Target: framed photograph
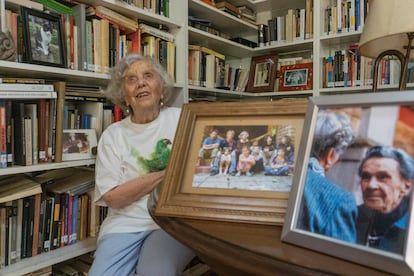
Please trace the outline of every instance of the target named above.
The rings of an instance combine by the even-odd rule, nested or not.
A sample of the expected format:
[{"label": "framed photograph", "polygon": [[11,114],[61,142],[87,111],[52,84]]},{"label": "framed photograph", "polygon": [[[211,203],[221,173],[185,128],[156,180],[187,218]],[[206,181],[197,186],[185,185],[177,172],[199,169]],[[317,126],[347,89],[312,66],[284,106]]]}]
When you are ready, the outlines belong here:
[{"label": "framed photograph", "polygon": [[[183,217],[265,224],[283,224],[293,176],[296,170],[296,150],[302,130],[307,100],[301,99],[268,102],[232,103],[195,103],[185,104],[182,111],[169,162],[158,200],[155,214],[161,216]],[[280,170],[274,163],[280,165]]]},{"label": "framed photograph", "polygon": [[412,210],[413,206],[414,162],[414,91],[388,92],[351,95],[336,95],[311,97],[306,115],[298,157],[301,162],[297,164],[290,195],[287,216],[282,233],[282,240],[294,244],[398,275],[412,275],[414,271],[414,218]]},{"label": "framed photograph", "polygon": [[54,14],[47,13],[21,6],[21,10],[23,29],[24,49],[25,47],[24,58],[25,62],[35,64],[59,67],[66,67],[65,62],[65,55],[64,38],[61,17]]},{"label": "framed photograph", "polygon": [[274,91],[274,87],[275,83],[278,58],[278,54],[268,54],[270,55],[265,55],[253,57],[251,59],[249,78],[246,91],[249,92],[270,92]]},{"label": "framed photograph", "polygon": [[97,151],[97,138],[95,129],[63,129],[63,138],[62,161],[76,160],[87,159],[95,158]]},{"label": "framed photograph", "polygon": [[280,71],[280,79],[279,84],[278,91],[286,91],[307,90],[311,90],[313,86],[312,87],[313,73],[312,75],[313,69],[313,63],[303,63],[301,64],[297,64],[287,65],[281,66]]}]

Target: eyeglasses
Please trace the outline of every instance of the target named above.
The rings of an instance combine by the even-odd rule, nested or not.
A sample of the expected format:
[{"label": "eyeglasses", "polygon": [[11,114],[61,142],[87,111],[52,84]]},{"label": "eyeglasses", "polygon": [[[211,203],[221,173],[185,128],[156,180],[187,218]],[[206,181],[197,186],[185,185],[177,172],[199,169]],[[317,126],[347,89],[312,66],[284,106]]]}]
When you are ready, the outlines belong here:
[{"label": "eyeglasses", "polygon": [[135,75],[128,75],[124,77],[124,79],[127,85],[134,86],[136,86],[140,81],[145,82],[150,81],[154,79],[154,75],[152,72],[148,72],[143,74],[142,78],[139,77]]}]

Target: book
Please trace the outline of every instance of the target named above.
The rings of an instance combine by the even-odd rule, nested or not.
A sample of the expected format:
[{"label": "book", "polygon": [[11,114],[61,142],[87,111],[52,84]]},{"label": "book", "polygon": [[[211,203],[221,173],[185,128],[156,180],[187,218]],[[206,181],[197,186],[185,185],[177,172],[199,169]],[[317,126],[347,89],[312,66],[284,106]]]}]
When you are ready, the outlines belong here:
[{"label": "book", "polygon": [[0,179],[0,203],[3,203],[21,198],[31,196],[42,192],[42,188],[40,184],[29,177],[25,176],[21,174],[15,174],[17,175],[7,176]]},{"label": "book", "polygon": [[32,119],[29,117],[24,117],[24,141],[23,139],[25,155],[24,166],[29,166],[33,164],[32,151],[32,141],[33,137],[32,130]]},{"label": "book", "polygon": [[34,196],[24,197],[23,200],[22,225],[22,233],[21,252],[21,256],[22,260],[24,258],[31,257],[32,253],[33,232],[31,231],[33,226],[34,218],[33,219],[34,213]]},{"label": "book", "polygon": [[132,19],[103,6],[97,6],[95,7],[89,6],[86,11],[86,15],[91,16],[89,15],[94,15],[99,17],[108,19],[109,21],[114,23],[118,25],[127,31],[127,33],[135,31],[138,27],[138,23],[137,20]]},{"label": "book", "polygon": [[50,161],[48,157],[48,153],[49,127],[50,116],[49,111],[49,103],[47,100],[43,99],[39,99],[37,102],[38,114],[37,116],[38,120],[38,155],[38,162],[41,163],[45,163]]},{"label": "book", "polygon": [[42,195],[43,194],[39,193],[35,195],[34,196],[34,210],[33,229],[32,228],[33,235],[32,252],[32,256],[36,256],[39,252],[38,253],[39,243],[40,221],[40,209],[41,205]]},{"label": "book", "polygon": [[5,99],[41,99],[39,98],[49,99],[56,98],[57,96],[56,92],[38,91],[28,91],[30,92],[24,91],[0,91],[0,98]]},{"label": "book", "polygon": [[65,104],[66,83],[64,82],[56,82],[55,81],[54,86],[57,92],[56,111],[56,125],[55,129],[56,133],[55,138],[55,158],[54,162],[61,162],[62,160],[63,136],[63,126],[64,116],[63,112]]},{"label": "book", "polygon": [[7,109],[7,102],[4,100],[0,100],[0,168],[6,168],[8,165],[8,152],[7,145],[8,141],[7,132],[7,117],[6,113]]},{"label": "book", "polygon": [[171,33],[158,29],[147,24],[142,23],[138,24],[142,34],[148,34],[152,36],[158,37],[164,40],[174,42],[175,38],[175,36]]},{"label": "book", "polygon": [[14,164],[19,165],[25,165],[25,149],[24,145],[25,145],[24,141],[25,137],[24,118],[24,103],[15,101],[12,104],[12,111],[14,119],[13,140],[14,162]]},{"label": "book", "polygon": [[94,68],[95,72],[101,73],[101,54],[102,44],[100,43],[101,35],[101,28],[100,19],[93,18],[92,21],[93,47],[93,60]]},{"label": "book", "polygon": [[12,118],[12,100],[5,100],[6,114],[6,140],[7,160],[7,167],[12,166],[14,162],[14,158],[13,141],[14,136],[13,133],[14,122],[14,118]]},{"label": "book", "polygon": [[31,118],[32,126],[32,155],[32,164],[38,164],[38,153],[39,155],[38,146],[38,121],[37,108],[37,104],[35,103],[25,103],[24,107],[25,109],[25,116],[29,118]]},{"label": "book", "polygon": [[6,207],[0,205],[0,268],[4,268],[6,264],[5,258],[6,252],[6,220],[7,222],[6,213]]},{"label": "book", "polygon": [[49,84],[39,84],[19,83],[0,83],[0,91],[20,91],[27,92],[31,91],[46,92],[53,92],[54,90],[53,85]]},{"label": "book", "polygon": [[45,79],[29,78],[23,78],[15,77],[17,78],[5,77],[1,77],[0,79],[0,83],[11,83],[15,84],[16,83],[33,84],[45,84]]},{"label": "book", "polygon": [[86,44],[86,4],[80,3],[72,7],[74,22],[75,26],[77,26],[77,43],[75,44],[77,48],[77,53],[78,61],[77,59],[78,66],[78,70],[82,70],[86,71],[88,68],[86,53],[87,49]]},{"label": "book", "polygon": [[100,33],[101,53],[101,62],[100,60],[101,68],[101,73],[109,73],[109,55],[110,57],[109,48],[109,31],[110,25],[109,21],[105,19],[101,19],[100,22]]},{"label": "book", "polygon": [[47,192],[52,193],[58,194],[62,194],[66,193],[71,195],[80,194],[85,192],[94,187],[95,175],[94,170],[89,168],[77,167],[71,168],[63,168],[45,172],[34,177],[36,181],[44,183],[48,183],[45,188]]}]

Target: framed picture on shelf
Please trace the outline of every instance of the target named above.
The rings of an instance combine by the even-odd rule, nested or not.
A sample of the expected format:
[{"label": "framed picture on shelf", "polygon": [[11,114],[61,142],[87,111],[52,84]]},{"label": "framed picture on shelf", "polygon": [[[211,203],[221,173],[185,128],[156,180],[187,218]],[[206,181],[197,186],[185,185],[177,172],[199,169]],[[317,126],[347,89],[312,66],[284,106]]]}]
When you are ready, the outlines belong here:
[{"label": "framed picture on shelf", "polygon": [[28,63],[59,67],[66,67],[66,63],[63,31],[61,17],[53,14],[21,6],[21,10],[23,29],[24,49],[24,61]]},{"label": "framed picture on shelf", "polygon": [[288,65],[281,66],[280,71],[280,77],[278,91],[286,91],[307,90],[311,90],[313,86],[312,84],[313,76],[312,71],[313,73],[313,63],[304,63],[300,64],[296,64]]},{"label": "framed picture on shelf", "polygon": [[63,129],[63,136],[62,161],[78,160],[95,158],[97,151],[97,138],[95,129]]},{"label": "framed picture on shelf", "polygon": [[[159,192],[155,214],[161,216],[186,217],[217,220],[279,225],[283,224],[292,178],[296,171],[295,164],[296,153],[294,149],[299,145],[307,103],[305,99],[268,102],[236,103],[192,103],[184,104],[165,177]],[[286,145],[286,150],[280,150],[280,155],[285,154],[287,162],[282,162],[283,168],[279,170],[267,166],[277,159],[272,158],[277,144],[290,140]],[[218,144],[219,139],[221,144],[210,151],[202,145],[209,144],[208,140],[214,140],[213,144]]]},{"label": "framed picture on shelf", "polygon": [[276,76],[276,71],[278,59],[278,54],[268,54],[270,55],[265,55],[253,57],[251,59],[249,78],[246,91],[249,92],[270,92],[274,91],[274,88]]},{"label": "framed picture on shelf", "polygon": [[412,275],[414,271],[414,231],[413,193],[414,175],[414,97],[412,92],[383,92],[374,94],[334,95],[310,98],[300,145],[298,160],[302,161],[297,164],[285,222],[282,233],[282,241],[294,244],[353,262],[399,275]]}]

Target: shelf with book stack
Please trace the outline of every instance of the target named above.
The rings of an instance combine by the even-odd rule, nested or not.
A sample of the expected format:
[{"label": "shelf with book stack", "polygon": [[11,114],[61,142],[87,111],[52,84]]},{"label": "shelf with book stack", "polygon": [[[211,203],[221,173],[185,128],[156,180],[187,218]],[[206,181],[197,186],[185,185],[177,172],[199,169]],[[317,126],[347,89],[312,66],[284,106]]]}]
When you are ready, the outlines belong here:
[{"label": "shelf with book stack", "polygon": [[[189,21],[201,22],[200,25],[211,23],[212,27],[217,28],[217,31],[231,34],[231,37],[225,37],[201,30],[190,25],[188,28],[189,32],[189,43],[206,47],[225,55],[225,63],[234,68],[241,68],[248,71],[251,69],[250,61],[252,57],[264,55],[275,55],[287,57],[301,55],[312,58],[314,55],[314,46],[315,42],[313,31],[309,25],[314,25],[314,17],[305,18],[305,9],[312,16],[313,1],[258,1],[217,1],[215,6],[207,4],[202,1],[190,0],[189,3]],[[291,16],[291,20],[294,20],[294,12],[301,10],[302,19],[300,37],[294,37],[292,28],[292,35],[291,39],[280,37],[279,41],[272,41],[268,40],[264,45],[257,47],[260,43],[259,38],[260,37],[259,26],[266,25],[271,21],[275,23],[277,16],[284,21],[288,10],[290,10]],[[276,84],[273,92],[269,92],[269,94],[245,92],[245,88],[237,89],[233,91],[225,91],[221,93],[220,89],[216,89],[211,92],[217,95],[223,94],[225,98],[231,93],[235,93],[241,97],[246,97],[255,100],[262,98],[268,99],[302,95],[306,97],[313,94],[313,90],[303,91],[279,92]],[[240,19],[233,13],[228,13],[216,8],[228,5],[251,10],[257,19],[256,24],[252,24]],[[197,86],[193,87],[190,79],[190,93],[203,93],[208,94],[208,91]],[[244,42],[249,41],[257,44],[250,47],[234,41],[238,40]],[[226,89],[234,90],[229,86]],[[276,28],[272,31],[276,33]],[[238,92],[243,92],[243,94],[238,94]],[[304,21],[307,20],[306,26]]]},{"label": "shelf with book stack", "polygon": [[338,0],[332,1],[324,0],[320,0],[317,12],[321,13],[317,21],[319,34],[318,51],[315,51],[315,56],[321,61],[315,72],[316,82],[318,86],[317,94],[327,94],[350,93],[369,92],[372,84],[370,60],[369,58],[361,57],[358,52],[358,43],[363,29],[364,23],[368,9],[368,1],[364,0]]},{"label": "shelf with book stack", "polygon": [[[92,206],[94,194],[94,169],[77,167],[49,170],[36,174],[18,174],[8,178],[0,178],[0,228],[5,230],[5,236],[1,235],[0,254],[0,275],[21,275],[95,250],[96,237],[102,217],[106,211],[100,207]],[[30,190],[21,186],[31,186]],[[12,195],[9,190],[15,191]]]}]

